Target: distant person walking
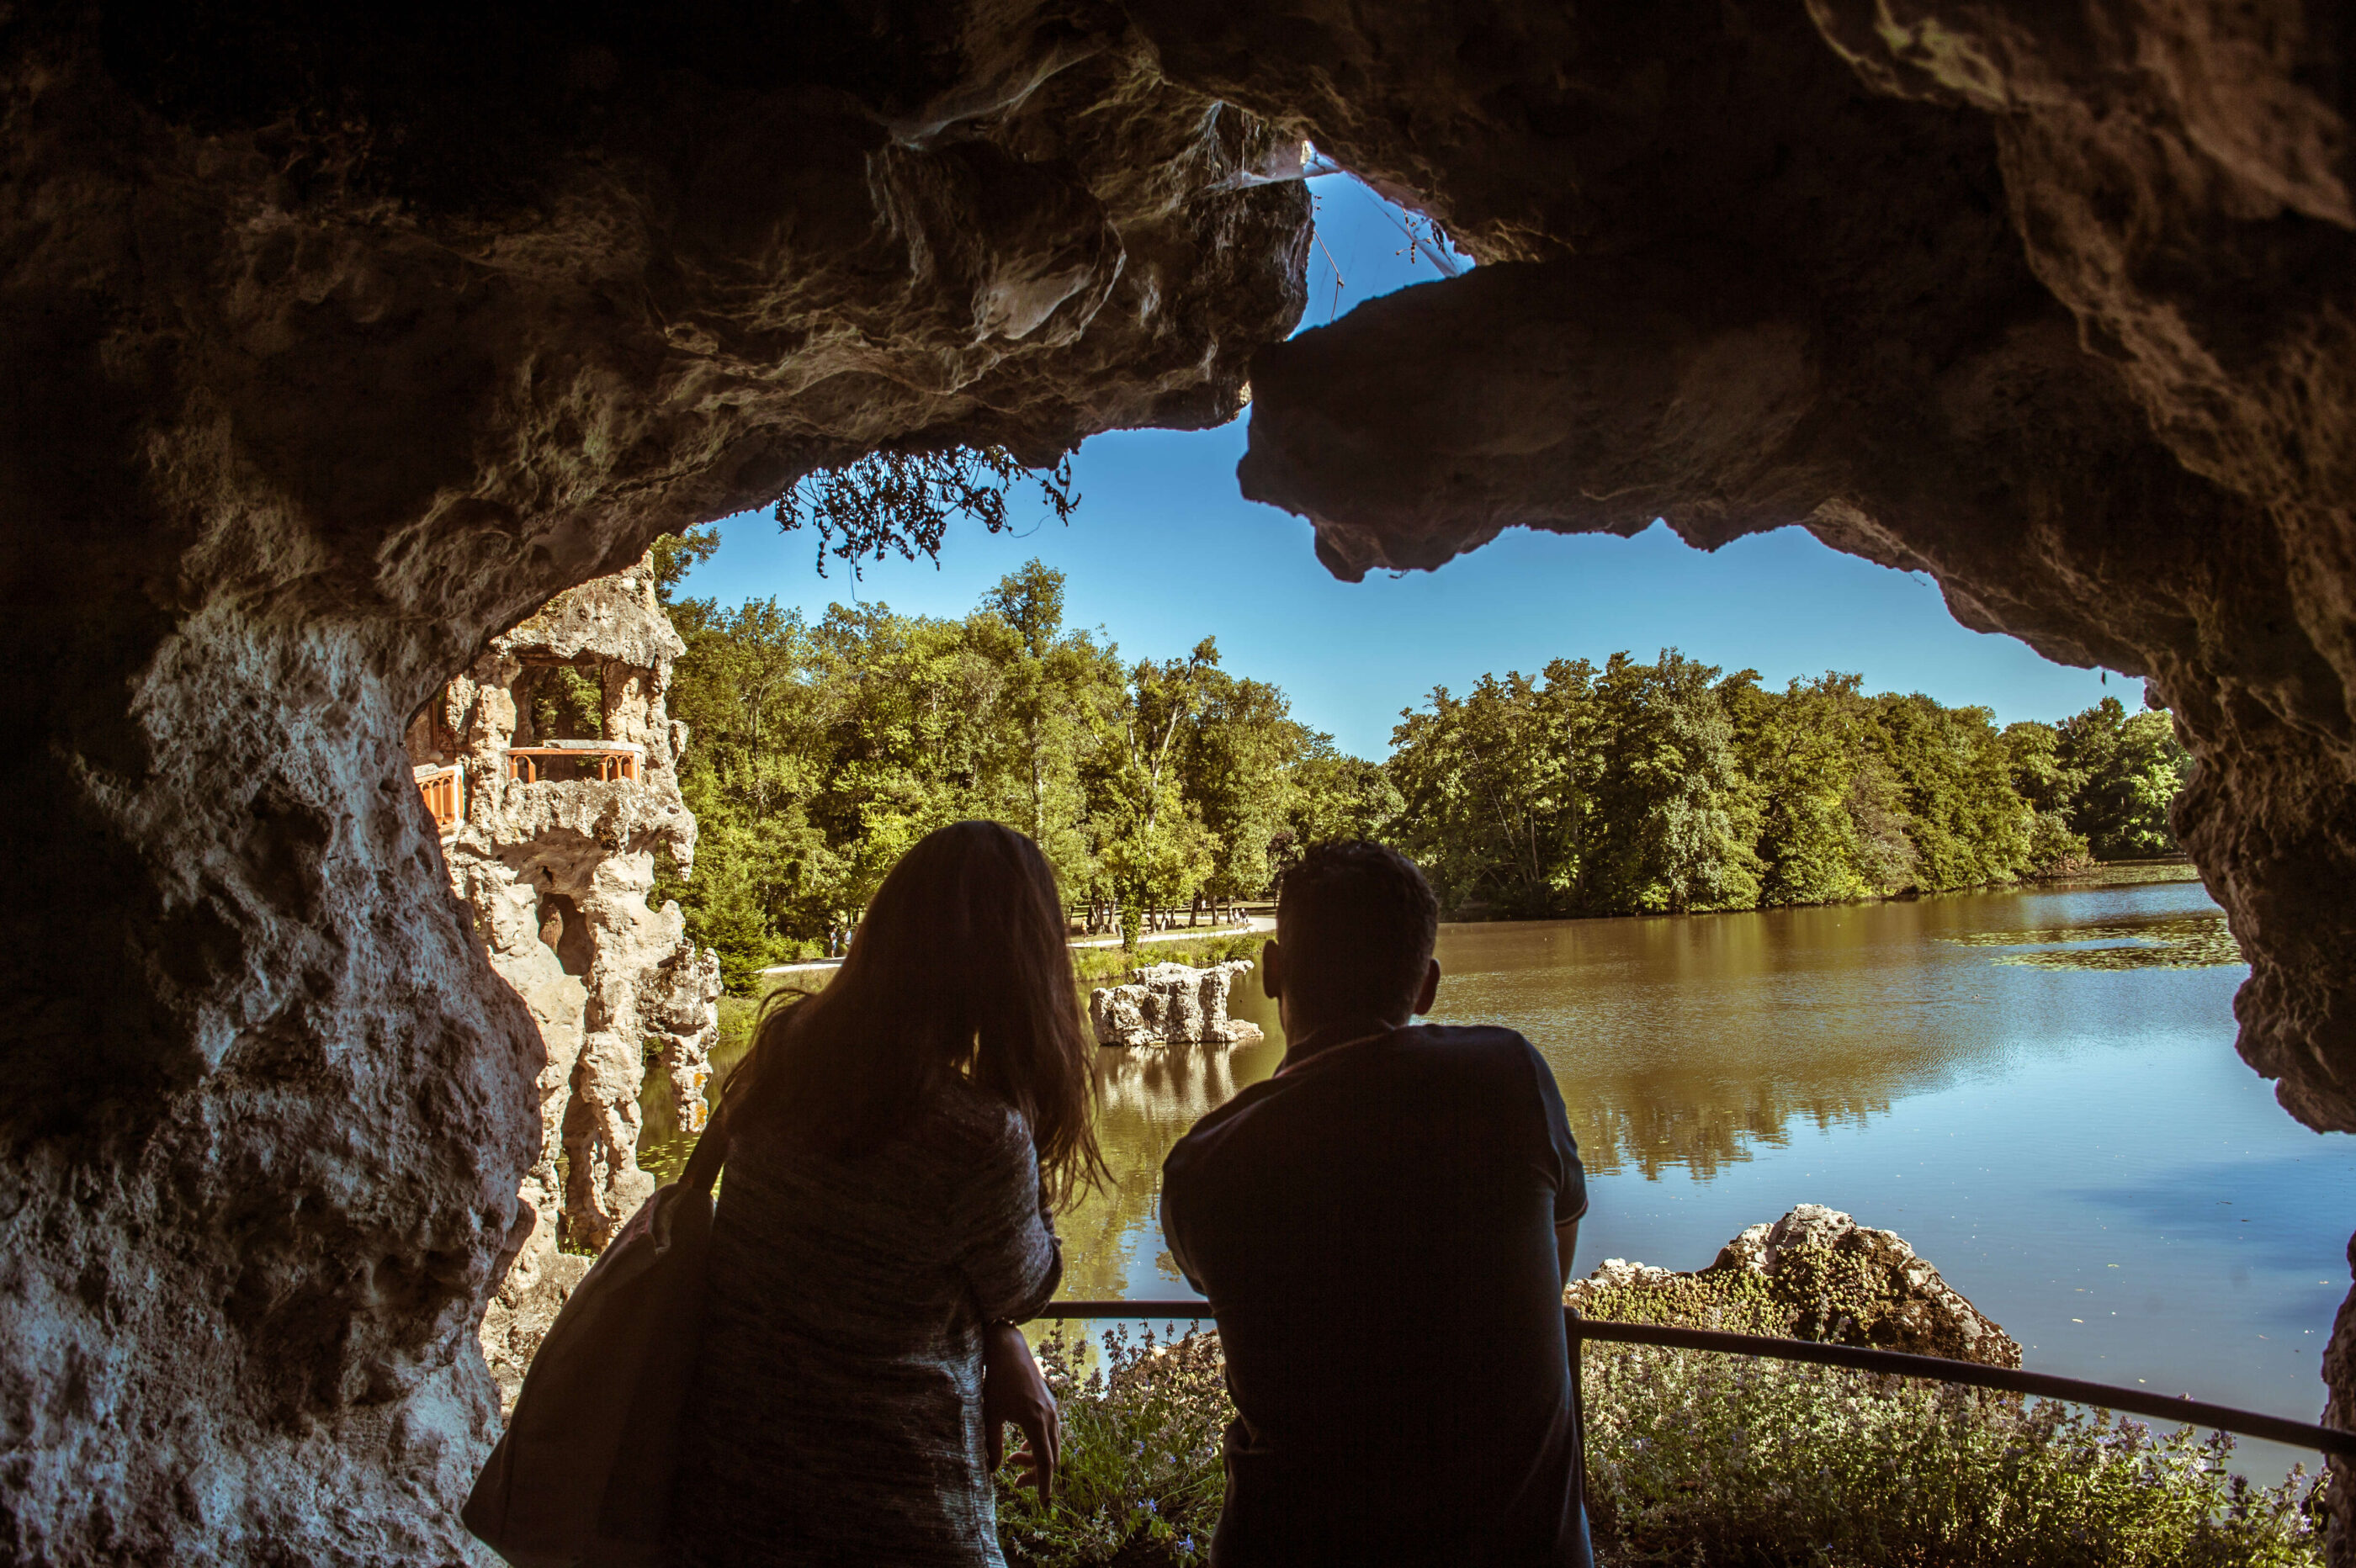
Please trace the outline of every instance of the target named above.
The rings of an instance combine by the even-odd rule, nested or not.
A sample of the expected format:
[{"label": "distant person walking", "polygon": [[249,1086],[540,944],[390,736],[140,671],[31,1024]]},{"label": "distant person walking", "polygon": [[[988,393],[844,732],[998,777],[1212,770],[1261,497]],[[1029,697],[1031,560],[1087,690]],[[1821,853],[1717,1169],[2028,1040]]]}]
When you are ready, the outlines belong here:
[{"label": "distant person walking", "polygon": [[1162,1222],[1173,1258],[1215,1308],[1237,1417],[1226,1435],[1226,1499],[1211,1549],[1216,1568],[1377,1563],[1590,1568],[1561,1299],[1586,1200],[1581,1168],[1552,1074],[1526,1040],[1505,1029],[1410,1027],[1437,993],[1436,900],[1416,866],[1387,848],[1355,842],[1315,846],[1285,878],[1261,979],[1279,1007],[1289,1046],[1279,1072],[1201,1119],[1165,1160]]},{"label": "distant person walking", "polygon": [[1013,1324],[1052,1298],[1062,1267],[1048,1203],[1102,1169],[1091,1126],[1094,1047],[1082,1021],[1055,876],[1030,838],[994,823],[963,822],[928,835],[892,869],[857,929],[845,962],[823,992],[769,1017],[713,1124],[727,1150],[713,1225],[707,1325],[685,1418],[677,1520],[681,1560],[699,1568],[815,1563],[998,1567],[992,1475],[1003,1420],[1023,1427],[1043,1492],[1057,1458],[1056,1408]]}]

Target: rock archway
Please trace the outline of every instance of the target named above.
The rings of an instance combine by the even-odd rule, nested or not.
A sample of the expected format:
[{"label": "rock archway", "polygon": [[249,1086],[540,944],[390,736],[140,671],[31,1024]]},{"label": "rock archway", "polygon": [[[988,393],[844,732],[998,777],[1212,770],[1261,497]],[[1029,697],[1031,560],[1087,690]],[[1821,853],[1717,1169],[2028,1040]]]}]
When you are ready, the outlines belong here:
[{"label": "rock archway", "polygon": [[[764,502],[801,472],[883,445],[994,441],[1038,461],[1103,428],[1223,421],[1256,391],[1247,489],[1312,515],[1334,571],[1433,565],[1510,526],[1627,529],[1662,514],[1697,545],[1793,523],[1847,550],[1935,572],[1965,622],[2156,679],[2201,763],[2180,827],[2255,967],[2240,1002],[2244,1052],[2311,1126],[2351,1128],[2351,686],[2356,676],[2350,20],[2344,7],[2197,0],[1695,0],[1589,6],[1208,0],[882,8],[721,4],[677,9],[19,5],[0,21],[0,490],[7,603],[6,1151],[0,1160],[0,1541],[27,1561],[440,1562],[466,1552],[451,1514],[496,1410],[475,1337],[541,1137],[527,1017],[457,911],[401,737],[424,699],[552,593],[634,561],[655,533]],[[1302,304],[1302,138],[1442,220],[1487,265],[1376,304],[1280,349]],[[2348,1331],[2332,1348],[2336,1414],[2356,1413]]]}]

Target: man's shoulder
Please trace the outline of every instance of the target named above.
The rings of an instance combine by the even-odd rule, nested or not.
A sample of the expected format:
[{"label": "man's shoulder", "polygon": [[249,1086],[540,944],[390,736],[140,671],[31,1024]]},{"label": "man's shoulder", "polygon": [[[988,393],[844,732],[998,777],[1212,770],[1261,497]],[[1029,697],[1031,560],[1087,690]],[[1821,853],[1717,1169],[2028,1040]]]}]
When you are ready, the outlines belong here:
[{"label": "man's shoulder", "polygon": [[1394,1061],[1407,1067],[1411,1076],[1455,1081],[1480,1080],[1517,1088],[1546,1068],[1536,1048],[1519,1031],[1500,1026],[1419,1024],[1399,1030],[1390,1042]]},{"label": "man's shoulder", "polygon": [[1165,1162],[1165,1174],[1176,1175],[1224,1146],[1254,1141],[1253,1126],[1265,1124],[1269,1136],[1280,1136],[1278,1127],[1300,1115],[1316,1116],[1328,1090],[1348,1093],[1370,1079],[1380,1080],[1408,1063],[1411,1076],[1431,1073],[1521,1081],[1539,1060],[1532,1045],[1517,1030],[1495,1026],[1418,1024],[1406,1026],[1383,1038],[1314,1056],[1279,1076],[1248,1087],[1199,1120],[1173,1147]]},{"label": "man's shoulder", "polygon": [[1205,1151],[1224,1142],[1237,1125],[1249,1115],[1259,1103],[1279,1092],[1279,1081],[1272,1079],[1248,1086],[1198,1119],[1173,1146],[1164,1161],[1165,1185],[1201,1159]]},{"label": "man's shoulder", "polygon": [[1504,1026],[1419,1024],[1401,1029],[1394,1038],[1432,1050],[1497,1055],[1521,1059],[1535,1054],[1535,1049],[1522,1033]]}]

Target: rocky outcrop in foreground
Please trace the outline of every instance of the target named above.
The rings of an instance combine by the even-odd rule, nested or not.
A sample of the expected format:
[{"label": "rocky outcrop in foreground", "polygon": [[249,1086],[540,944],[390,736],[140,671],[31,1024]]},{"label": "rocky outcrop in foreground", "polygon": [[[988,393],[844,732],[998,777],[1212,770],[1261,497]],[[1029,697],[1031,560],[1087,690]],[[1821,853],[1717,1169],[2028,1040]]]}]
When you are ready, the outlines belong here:
[{"label": "rocky outcrop in foreground", "polygon": [[1255,1042],[1266,1038],[1258,1026],[1226,1016],[1234,980],[1253,969],[1252,960],[1235,959],[1200,969],[1173,962],[1135,968],[1128,984],[1093,990],[1089,1010],[1098,1042],[1102,1046],[1135,1049],[1192,1043],[1227,1045]]},{"label": "rocky outcrop in foreground", "polygon": [[2022,1363],[2019,1344],[1944,1280],[1937,1270],[1894,1232],[1858,1225],[1849,1214],[1814,1204],[1800,1204],[1775,1222],[1753,1225],[1729,1242],[1708,1269],[1685,1273],[1611,1258],[1566,1292],[1566,1302],[1595,1317],[1655,1320],[1876,1348],[2010,1368]]}]

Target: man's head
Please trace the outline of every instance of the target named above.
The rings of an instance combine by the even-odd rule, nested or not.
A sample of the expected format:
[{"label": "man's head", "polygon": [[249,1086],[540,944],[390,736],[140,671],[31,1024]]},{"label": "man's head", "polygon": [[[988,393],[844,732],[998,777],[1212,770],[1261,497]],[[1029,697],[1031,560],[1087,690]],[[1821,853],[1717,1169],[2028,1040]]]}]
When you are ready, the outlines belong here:
[{"label": "man's head", "polygon": [[1402,1024],[1430,1007],[1440,973],[1432,958],[1438,919],[1437,899],[1415,864],[1396,851],[1371,842],[1351,840],[1315,844],[1284,876],[1280,891],[1277,941],[1268,945],[1262,984],[1280,1002],[1287,1033],[1297,1040],[1328,1025],[1364,1022]]}]

